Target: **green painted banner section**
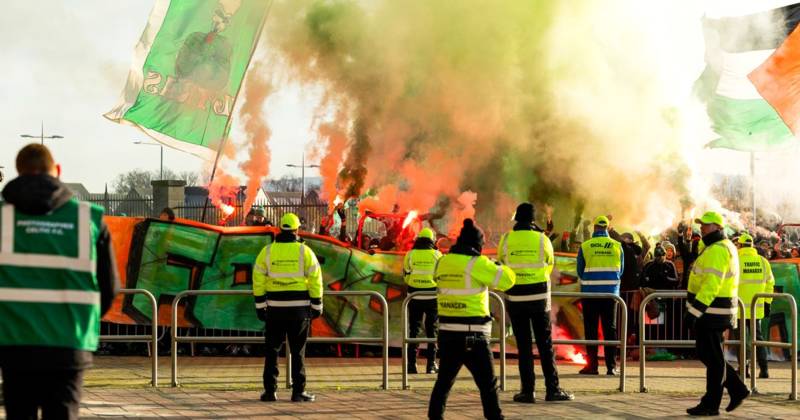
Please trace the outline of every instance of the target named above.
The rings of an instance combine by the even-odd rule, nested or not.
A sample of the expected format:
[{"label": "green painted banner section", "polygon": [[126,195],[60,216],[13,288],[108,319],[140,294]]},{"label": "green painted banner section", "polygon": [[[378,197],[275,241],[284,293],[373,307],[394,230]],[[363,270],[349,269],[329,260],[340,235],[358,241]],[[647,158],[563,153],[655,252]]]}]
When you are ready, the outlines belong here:
[{"label": "green painted banner section", "polygon": [[135,103],[124,115],[124,119],[177,140],[207,147],[224,136],[224,131],[231,114],[234,99],[242,82],[261,25],[267,10],[267,2],[263,0],[244,0],[240,2],[209,0],[172,0],[166,15],[143,66],[144,82]]}]

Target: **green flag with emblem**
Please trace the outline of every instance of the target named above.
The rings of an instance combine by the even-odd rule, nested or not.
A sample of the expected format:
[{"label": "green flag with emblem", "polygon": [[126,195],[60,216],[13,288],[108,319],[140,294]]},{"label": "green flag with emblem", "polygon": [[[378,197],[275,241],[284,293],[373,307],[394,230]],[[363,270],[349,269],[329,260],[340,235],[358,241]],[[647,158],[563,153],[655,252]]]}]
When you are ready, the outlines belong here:
[{"label": "green flag with emblem", "polygon": [[134,125],[162,144],[206,158],[212,157],[220,141],[227,133],[234,102],[256,44],[270,1],[263,0],[157,0],[142,36],[136,47],[132,68],[120,101],[105,117],[116,122]]}]

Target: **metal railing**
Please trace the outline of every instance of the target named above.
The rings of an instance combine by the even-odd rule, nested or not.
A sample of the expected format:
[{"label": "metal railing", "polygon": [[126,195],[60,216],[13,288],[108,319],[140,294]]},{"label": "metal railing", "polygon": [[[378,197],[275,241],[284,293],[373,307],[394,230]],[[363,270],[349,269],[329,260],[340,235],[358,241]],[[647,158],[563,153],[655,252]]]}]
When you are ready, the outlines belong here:
[{"label": "metal railing", "polygon": [[[646,347],[679,348],[692,348],[696,345],[694,340],[647,340],[645,333],[645,326],[644,319],[647,303],[656,298],[687,298],[689,292],[685,291],[656,291],[644,297],[641,302],[638,315],[639,325],[639,358],[640,392],[647,392],[645,368],[646,364]],[[743,381],[745,380],[746,370],[744,361],[746,360],[746,331],[744,318],[745,308],[743,301],[737,297],[737,305],[739,309],[739,337],[735,340],[724,340],[725,345],[739,345],[739,374]]]},{"label": "metal railing", "polygon": [[627,306],[624,300],[618,295],[611,293],[562,292],[551,292],[552,298],[567,297],[585,299],[611,299],[618,303],[617,314],[620,318],[620,324],[618,330],[619,340],[598,340],[576,339],[553,339],[553,345],[595,345],[614,346],[616,345],[620,347],[620,382],[618,390],[625,393],[626,363],[627,346],[626,335],[628,321]]},{"label": "metal railing", "polygon": [[[227,336],[219,337],[197,336],[181,336],[177,334],[177,324],[178,306],[181,300],[189,296],[212,295],[235,295],[252,296],[252,290],[187,290],[177,294],[172,303],[171,332],[171,364],[172,372],[171,381],[173,387],[178,386],[178,377],[177,346],[178,342],[199,343],[244,343],[259,344],[264,342],[264,337],[235,337]],[[389,306],[384,296],[375,291],[325,291],[324,296],[368,296],[376,298],[381,304],[383,311],[383,329],[381,337],[309,337],[307,343],[358,343],[379,344],[383,345],[382,376],[382,389],[388,389],[388,380],[389,322]],[[291,358],[288,343],[286,345],[287,367],[286,371],[288,388],[291,384],[290,374]]]},{"label": "metal railing", "polygon": [[142,342],[149,343],[150,347],[151,371],[151,385],[158,388],[158,349],[157,345],[158,341],[158,307],[157,302],[153,294],[147,290],[143,289],[120,289],[119,294],[141,294],[146,296],[150,303],[152,308],[151,325],[151,330],[150,334],[134,335],[100,335],[99,340],[105,342]]},{"label": "metal railing", "polygon": [[[408,380],[408,344],[436,343],[436,338],[431,337],[421,338],[410,338],[408,324],[408,308],[410,300],[423,296],[436,296],[436,292],[424,292],[415,292],[407,295],[402,304],[402,332],[403,336],[402,345],[402,389],[409,389]],[[506,391],[506,314],[504,301],[502,297],[496,293],[490,291],[489,295],[499,303],[501,313],[499,322],[500,328],[499,338],[491,338],[489,343],[499,343],[500,363],[500,387],[502,391]]]},{"label": "metal railing", "polygon": [[758,340],[756,332],[756,316],[751,316],[750,323],[751,333],[753,337],[751,340],[751,353],[750,358],[751,370],[750,374],[751,380],[751,388],[753,392],[757,392],[756,385],[756,350],[757,346],[784,348],[790,348],[791,372],[791,392],[789,398],[791,400],[797,400],[797,373],[798,369],[797,358],[798,354],[797,319],[797,305],[793,295],[786,293],[757,293],[753,298],[750,305],[750,314],[755,315],[756,311],[756,304],[759,299],[768,298],[784,298],[788,301],[791,311],[791,330],[792,332],[791,343],[764,341]]}]

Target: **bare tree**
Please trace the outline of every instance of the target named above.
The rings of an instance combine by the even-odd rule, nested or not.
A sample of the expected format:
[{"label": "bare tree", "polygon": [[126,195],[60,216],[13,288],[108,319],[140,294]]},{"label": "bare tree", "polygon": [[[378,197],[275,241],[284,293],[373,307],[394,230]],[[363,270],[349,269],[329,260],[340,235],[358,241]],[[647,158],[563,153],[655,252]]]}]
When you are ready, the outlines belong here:
[{"label": "bare tree", "polygon": [[[112,191],[115,193],[127,194],[134,189],[140,189],[149,190],[151,187],[151,181],[158,179],[160,175],[159,171],[148,171],[141,169],[135,169],[128,172],[118,174],[111,184]],[[193,186],[197,185],[200,178],[199,173],[190,171],[175,172],[168,168],[164,168],[164,179],[185,181],[187,186]]]}]

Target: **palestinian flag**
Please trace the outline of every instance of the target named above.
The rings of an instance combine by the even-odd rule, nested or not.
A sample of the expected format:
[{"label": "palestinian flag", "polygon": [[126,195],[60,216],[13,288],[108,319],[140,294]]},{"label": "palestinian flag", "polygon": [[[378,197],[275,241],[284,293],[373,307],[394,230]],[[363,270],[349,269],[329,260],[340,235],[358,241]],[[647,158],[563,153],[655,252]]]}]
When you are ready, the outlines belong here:
[{"label": "palestinian flag", "polygon": [[800,20],[800,2],[781,0],[765,0],[741,2],[727,0],[719,2],[719,10],[710,9],[704,18],[703,27],[706,44],[706,68],[697,83],[696,90],[699,96],[706,101],[708,113],[714,130],[720,137],[706,145],[713,148],[726,148],[743,151],[761,151],[785,144],[794,139],[794,135],[782,118],[794,108],[800,109],[800,95],[786,97],[794,77],[800,81],[800,73],[793,73],[794,67],[800,70],[800,66],[783,57],[800,57],[800,49],[791,47],[800,45],[800,40],[794,40],[790,36]]}]

